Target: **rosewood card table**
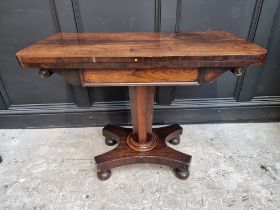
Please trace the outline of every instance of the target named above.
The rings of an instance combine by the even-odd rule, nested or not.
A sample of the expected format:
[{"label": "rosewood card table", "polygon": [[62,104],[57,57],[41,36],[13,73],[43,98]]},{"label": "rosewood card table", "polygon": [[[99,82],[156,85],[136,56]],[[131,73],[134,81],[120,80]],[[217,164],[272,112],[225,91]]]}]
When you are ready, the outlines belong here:
[{"label": "rosewood card table", "polygon": [[174,170],[176,176],[181,179],[187,179],[189,175],[189,167],[192,157],[169,147],[167,142],[175,145],[179,144],[182,129],[178,124],[157,128],[152,127],[155,86],[198,85],[211,82],[226,71],[231,71],[239,77],[244,71],[245,67],[263,63],[266,55],[265,49],[227,32],[212,32],[168,33],[64,33],[55,34],[20,51],[16,55],[21,66],[25,68],[39,68],[39,75],[46,78],[53,73],[59,74],[69,83],[73,85],[81,85],[85,87],[100,86],[129,86],[132,122],[133,128],[125,128],[113,125],[108,125],[103,128],[103,134],[105,138],[105,143],[110,146],[118,144],[113,150],[95,157],[98,179],[105,180],[110,177],[112,168],[133,163],[146,163],[161,164],[169,166]]}]

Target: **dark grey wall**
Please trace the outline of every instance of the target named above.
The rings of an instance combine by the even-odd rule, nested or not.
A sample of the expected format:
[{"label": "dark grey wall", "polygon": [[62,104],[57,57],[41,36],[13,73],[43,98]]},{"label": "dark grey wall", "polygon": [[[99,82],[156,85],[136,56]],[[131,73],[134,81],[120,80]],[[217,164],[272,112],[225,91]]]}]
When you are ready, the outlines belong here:
[{"label": "dark grey wall", "polygon": [[126,87],[102,88],[90,88],[72,87],[64,82],[59,76],[55,75],[46,80],[39,77],[36,70],[24,70],[19,67],[15,57],[16,52],[32,43],[57,32],[90,32],[113,31],[166,31],[171,32],[217,30],[227,30],[269,49],[266,65],[254,68],[248,68],[245,75],[240,78],[234,77],[231,73],[227,73],[222,76],[214,83],[197,87],[162,87],[157,89],[156,98],[157,104],[155,114],[155,123],[161,124],[175,122],[186,123],[193,122],[197,123],[251,120],[280,120],[280,87],[279,83],[280,75],[280,5],[279,0],[147,0],[29,0],[22,1],[13,0],[0,0],[0,127],[40,127],[102,125],[109,122],[125,124],[129,123],[128,101],[128,93]]}]

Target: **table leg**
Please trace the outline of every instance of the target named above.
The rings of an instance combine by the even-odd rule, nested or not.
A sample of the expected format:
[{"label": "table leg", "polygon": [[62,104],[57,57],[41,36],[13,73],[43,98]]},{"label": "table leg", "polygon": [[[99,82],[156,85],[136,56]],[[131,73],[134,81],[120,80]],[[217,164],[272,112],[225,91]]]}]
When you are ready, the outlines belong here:
[{"label": "table leg", "polygon": [[191,160],[191,156],[175,150],[167,146],[166,142],[170,142],[172,144],[178,144],[183,129],[177,124],[159,128],[152,128],[153,113],[154,95],[155,87],[136,87],[129,87],[133,129],[129,128],[123,128],[118,126],[108,125],[103,128],[103,136],[104,134],[106,144],[110,146],[118,143],[118,146],[112,150],[108,152],[95,157],[97,168],[97,174],[99,179],[104,180],[108,179],[110,177],[112,168],[124,165],[136,163],[150,163],[167,165],[173,168],[176,176],[181,179],[187,179],[189,175],[189,165]]}]

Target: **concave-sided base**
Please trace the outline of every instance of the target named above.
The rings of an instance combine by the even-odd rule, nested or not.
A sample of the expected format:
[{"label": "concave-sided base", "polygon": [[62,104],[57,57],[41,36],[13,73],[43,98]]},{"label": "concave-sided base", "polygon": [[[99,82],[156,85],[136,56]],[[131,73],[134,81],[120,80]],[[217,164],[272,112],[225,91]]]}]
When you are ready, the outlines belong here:
[{"label": "concave-sided base", "polygon": [[119,143],[117,147],[110,151],[95,157],[95,162],[96,160],[98,179],[105,180],[109,178],[111,173],[110,169],[120,166],[137,163],[145,163],[160,164],[169,166],[174,169],[175,174],[178,178],[183,179],[187,179],[189,174],[189,165],[192,157],[188,155],[175,150],[167,146],[166,142],[175,139],[179,139],[179,137],[182,133],[182,128],[177,124],[173,125],[159,128],[153,128],[153,135],[156,135],[157,146],[153,149],[149,151],[137,151],[131,148],[127,143],[127,139],[132,133],[132,129],[128,128],[119,127],[119,126],[108,125],[103,128],[103,134],[107,140],[110,139]]}]

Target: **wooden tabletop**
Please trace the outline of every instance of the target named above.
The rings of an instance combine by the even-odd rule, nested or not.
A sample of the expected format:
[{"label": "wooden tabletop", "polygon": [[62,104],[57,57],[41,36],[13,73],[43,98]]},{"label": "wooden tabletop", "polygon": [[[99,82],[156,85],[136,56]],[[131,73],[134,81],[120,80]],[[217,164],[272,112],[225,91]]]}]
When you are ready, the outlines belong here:
[{"label": "wooden tabletop", "polygon": [[230,33],[221,31],[207,31],[209,32],[171,33],[154,33],[144,32],[130,33],[126,32],[122,33],[59,33],[51,36],[44,40],[38,42],[20,51],[16,54],[19,61],[23,67],[43,68],[91,68],[95,69],[104,68],[121,68],[125,69],[144,68],[193,67],[224,67],[245,66],[263,63],[266,53],[265,49]]}]

